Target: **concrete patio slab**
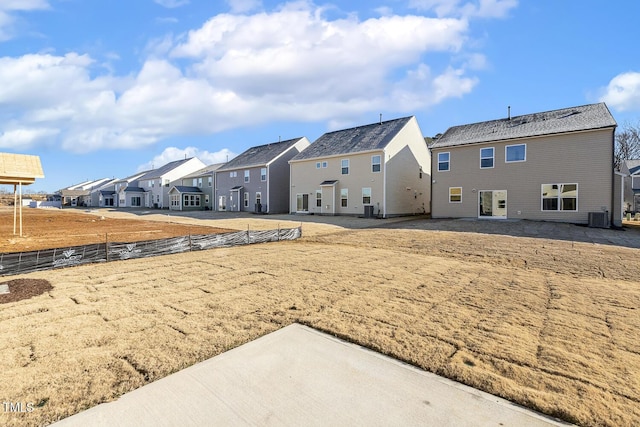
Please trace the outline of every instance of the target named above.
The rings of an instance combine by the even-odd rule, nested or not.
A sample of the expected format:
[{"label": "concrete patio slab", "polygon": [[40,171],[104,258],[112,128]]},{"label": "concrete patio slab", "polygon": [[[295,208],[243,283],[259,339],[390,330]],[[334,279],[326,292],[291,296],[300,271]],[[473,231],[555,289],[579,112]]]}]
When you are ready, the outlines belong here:
[{"label": "concrete patio slab", "polygon": [[57,427],[80,426],[202,426],[249,425],[258,426],[281,425],[418,426],[557,426],[565,424],[513,404],[507,401],[424,371],[377,353],[298,324],[294,324],[126,394],[116,401],[100,405],[56,423]]}]

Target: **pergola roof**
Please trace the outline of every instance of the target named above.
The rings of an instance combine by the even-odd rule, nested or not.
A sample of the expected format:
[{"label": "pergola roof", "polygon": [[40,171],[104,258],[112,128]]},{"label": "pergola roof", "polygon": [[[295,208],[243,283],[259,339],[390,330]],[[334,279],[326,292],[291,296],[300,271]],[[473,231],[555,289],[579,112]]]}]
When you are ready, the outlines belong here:
[{"label": "pergola roof", "polygon": [[13,185],[18,184],[26,185],[34,183],[36,178],[44,178],[44,175],[39,156],[5,153],[0,153],[0,184],[9,184]]}]

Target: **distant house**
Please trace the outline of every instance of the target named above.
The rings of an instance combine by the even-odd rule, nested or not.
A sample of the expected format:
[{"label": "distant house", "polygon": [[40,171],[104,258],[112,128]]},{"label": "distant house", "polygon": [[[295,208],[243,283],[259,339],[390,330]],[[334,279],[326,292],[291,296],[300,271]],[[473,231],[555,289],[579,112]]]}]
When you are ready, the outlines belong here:
[{"label": "distant house", "polygon": [[137,187],[132,186],[125,189],[128,198],[133,201],[132,206],[141,206],[151,208],[169,208],[169,191],[171,188],[171,183],[178,180],[187,175],[197,171],[207,166],[196,157],[175,161],[169,163],[159,168],[150,171],[137,179]]},{"label": "distant house", "polygon": [[611,221],[615,224],[621,224],[621,187],[621,182],[613,171],[614,135],[617,124],[604,103],[599,103],[451,127],[430,146],[432,154],[432,218],[471,218],[494,219],[512,218],[579,223],[588,223],[590,217],[604,227]]},{"label": "distant house", "polygon": [[385,217],[429,213],[430,207],[430,154],[415,117],[411,116],[327,133],[323,135],[290,161],[291,169],[291,195],[289,209],[291,213],[310,213],[328,215],[360,215]]},{"label": "distant house", "polygon": [[172,183],[172,187],[169,191],[169,209],[174,210],[213,210],[215,195],[215,171],[219,169],[224,164],[220,163],[211,165],[183,177]]},{"label": "distant house", "polygon": [[116,207],[123,207],[142,206],[142,200],[144,200],[144,192],[136,191],[138,192],[126,191],[128,188],[135,189],[139,189],[138,179],[151,171],[144,171],[135,174],[123,179],[117,180],[114,183],[114,191],[106,190],[102,194],[104,200],[113,199]]},{"label": "distant house", "polygon": [[103,179],[85,181],[65,188],[59,191],[62,201],[62,205],[74,207],[79,206],[83,206],[87,207],[92,206],[92,199],[91,195],[93,191],[111,180],[108,178],[101,178]]},{"label": "distant house", "polygon": [[625,211],[635,213],[640,212],[640,159],[636,159],[632,160],[626,160],[622,166],[622,172],[625,176],[624,207]]},{"label": "distant house", "polygon": [[310,145],[306,136],[293,139],[252,147],[227,163],[216,171],[216,198],[217,202],[216,211],[242,211],[268,213],[283,213],[288,211],[290,171],[288,161]]}]

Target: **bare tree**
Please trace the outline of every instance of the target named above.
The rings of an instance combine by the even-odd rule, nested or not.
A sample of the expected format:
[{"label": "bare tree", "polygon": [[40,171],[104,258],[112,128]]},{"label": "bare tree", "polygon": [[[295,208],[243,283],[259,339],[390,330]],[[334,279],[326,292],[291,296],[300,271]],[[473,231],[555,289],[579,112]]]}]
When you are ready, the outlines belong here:
[{"label": "bare tree", "polygon": [[634,159],[640,159],[640,120],[635,125],[628,122],[624,124],[622,131],[616,133],[615,140],[614,165],[616,170],[620,170],[624,161]]}]

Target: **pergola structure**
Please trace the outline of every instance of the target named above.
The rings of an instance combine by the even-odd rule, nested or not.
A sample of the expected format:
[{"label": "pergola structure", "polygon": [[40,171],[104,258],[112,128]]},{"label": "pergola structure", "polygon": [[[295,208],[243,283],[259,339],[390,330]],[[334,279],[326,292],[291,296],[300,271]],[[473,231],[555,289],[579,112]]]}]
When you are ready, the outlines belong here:
[{"label": "pergola structure", "polygon": [[19,217],[19,235],[22,236],[22,186],[34,183],[36,178],[44,178],[44,174],[42,168],[39,156],[4,153],[0,153],[0,184],[14,185],[14,225],[13,234],[16,235],[17,218]]}]

